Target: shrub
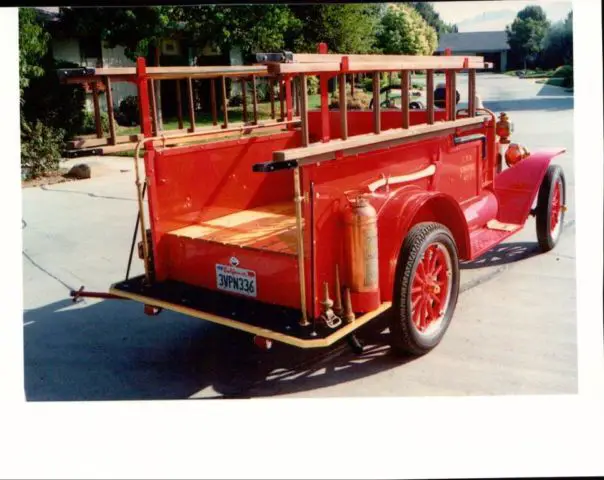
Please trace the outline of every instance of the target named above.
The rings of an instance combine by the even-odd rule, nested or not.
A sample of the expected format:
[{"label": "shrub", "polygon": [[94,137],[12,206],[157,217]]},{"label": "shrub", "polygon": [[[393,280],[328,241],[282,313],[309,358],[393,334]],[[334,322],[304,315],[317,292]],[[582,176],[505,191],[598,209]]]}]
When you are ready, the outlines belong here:
[{"label": "shrub", "polygon": [[[266,102],[270,101],[270,84],[267,82],[259,82],[257,86],[257,93],[258,101],[262,102]],[[278,100],[279,96],[279,89],[278,84],[275,83],[273,86],[273,95],[275,100]]]},{"label": "shrub", "polygon": [[[241,93],[238,93],[233,95],[229,98],[228,105],[232,107],[238,107],[243,105],[243,97]],[[249,109],[251,107],[253,99],[251,86],[246,89],[246,103]],[[257,88],[256,92],[256,96],[257,102],[262,102],[262,94],[258,88]],[[278,92],[274,99],[278,100]],[[268,88],[266,92],[268,98]]]},{"label": "shrub", "polygon": [[573,87],[573,67],[570,65],[565,65],[557,68],[552,75],[553,78],[563,78],[562,86],[567,87]]},{"label": "shrub", "polygon": [[[96,133],[96,125],[94,113],[90,112],[85,112],[83,126],[81,132],[83,134],[87,134]],[[109,132],[109,123],[108,114],[104,112],[101,112],[101,123],[103,132]]]},{"label": "shrub", "polygon": [[[347,108],[350,110],[361,110],[369,108],[369,105],[371,100],[371,96],[364,92],[360,91],[355,91],[354,97],[349,93],[347,93]],[[335,96],[331,98],[329,109],[339,109],[339,96]]]},{"label": "shrub", "polygon": [[[362,80],[362,89],[368,92],[372,92],[373,88],[373,78],[370,76],[366,77]],[[388,85],[389,85],[387,76],[383,76],[380,80],[380,88],[382,88]]]},{"label": "shrub", "polygon": [[69,68],[78,66],[68,62],[55,62],[47,56],[42,60],[41,64],[45,71],[44,75],[38,78],[31,79],[29,86],[24,90],[22,110],[23,119],[30,124],[34,125],[38,120],[48,127],[63,130],[66,137],[72,137],[81,132],[84,121],[84,113],[85,93],[83,87],[79,85],[69,85],[61,84],[57,72],[57,68]]},{"label": "shrub", "polygon": [[120,125],[125,126],[134,126],[139,124],[140,118],[138,100],[138,96],[128,96],[121,101],[118,109],[117,120]]},{"label": "shrub", "polygon": [[232,107],[237,107],[242,106],[243,102],[243,98],[241,94],[235,94],[229,98],[228,105]]},{"label": "shrub", "polygon": [[319,78],[316,76],[309,76],[307,79],[307,91],[308,95],[313,95],[319,93]]},{"label": "shrub", "polygon": [[25,171],[27,179],[36,178],[42,175],[53,172],[58,170],[62,151],[64,146],[65,131],[44,125],[42,122],[38,121],[32,125],[23,120],[21,123],[21,166]]}]

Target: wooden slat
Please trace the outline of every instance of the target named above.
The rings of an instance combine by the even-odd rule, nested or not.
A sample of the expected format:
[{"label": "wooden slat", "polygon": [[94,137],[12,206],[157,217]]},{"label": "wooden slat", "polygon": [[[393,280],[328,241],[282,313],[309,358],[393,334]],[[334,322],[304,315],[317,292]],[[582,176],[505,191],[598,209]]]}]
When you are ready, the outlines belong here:
[{"label": "wooden slat", "polygon": [[[428,62],[441,58],[441,56],[427,55],[392,55],[370,54],[308,54],[303,53],[299,54],[293,54],[293,64],[312,63],[341,63],[343,57],[347,56],[351,62],[370,62],[374,63],[385,62],[408,62],[423,61]],[[484,63],[484,56],[447,56],[448,59],[454,59],[462,64],[466,57],[470,63],[475,62],[480,62]]]},{"label": "wooden slat", "polygon": [[342,73],[339,77],[339,106],[340,122],[341,138],[344,140],[348,138],[347,108],[346,81],[346,75]]},{"label": "wooden slat", "polygon": [[218,125],[217,116],[216,92],[215,82],[215,80],[213,77],[210,81],[211,108],[213,125]]},{"label": "wooden slat", "polygon": [[402,120],[402,125],[404,129],[409,128],[410,123],[409,114],[409,98],[410,78],[410,74],[408,70],[403,70],[400,72],[401,76],[401,98]]},{"label": "wooden slat", "polygon": [[292,81],[293,91],[294,113],[295,116],[299,116],[299,111],[300,107],[299,103],[300,99],[298,89],[299,91],[299,80],[296,76]]},{"label": "wooden slat", "polygon": [[[365,61],[349,60],[349,72],[397,71],[402,69],[411,70],[441,69],[442,70],[472,68],[485,68],[485,64],[481,57],[463,57],[444,56],[426,57],[417,56],[407,60],[395,60]],[[282,74],[289,73],[307,73],[332,72],[340,71],[340,62],[316,62],[314,63],[294,63],[272,64],[269,67],[269,71]],[[464,68],[464,62],[465,58],[469,60],[468,66]]]},{"label": "wooden slat", "polygon": [[107,109],[109,125],[109,130],[110,136],[109,141],[111,145],[116,145],[116,130],[114,114],[113,99],[111,87],[111,82],[110,78],[106,77],[105,80],[105,84],[106,90],[105,90],[107,105]]},{"label": "wooden slat", "polygon": [[153,80],[149,80],[149,91],[151,112],[153,135],[157,135],[159,131],[158,118],[157,111],[156,94],[154,82]]},{"label": "wooden slat", "polygon": [[241,79],[242,99],[242,106],[243,122],[247,122],[248,117],[247,112],[247,101],[246,88],[247,80],[245,79]]},{"label": "wooden slat", "polygon": [[[104,146],[109,145],[109,138],[75,138],[67,142],[67,149],[81,149]],[[143,138],[142,133],[137,135],[125,135],[116,137],[116,144],[124,143],[135,142]]]},{"label": "wooden slat", "polygon": [[257,124],[258,120],[257,103],[257,90],[256,79],[255,75],[252,75],[252,100],[254,124]]},{"label": "wooden slat", "polygon": [[374,72],[373,75],[373,130],[375,134],[379,134],[381,130],[381,119],[380,96],[380,72]]},{"label": "wooden slat", "polygon": [[479,116],[473,118],[465,118],[454,121],[447,122],[443,121],[430,125],[425,124],[412,126],[407,129],[395,129],[387,130],[378,134],[373,133],[353,136],[345,140],[336,139],[326,143],[318,142],[305,147],[295,148],[273,152],[273,161],[279,161],[298,160],[324,154],[367,146],[377,145],[377,144],[390,141],[416,137],[424,134],[440,132],[445,130],[458,128],[470,125],[478,125],[485,120]]},{"label": "wooden slat", "polygon": [[476,114],[476,73],[474,69],[471,69],[468,73],[468,112],[470,117],[474,117]]},{"label": "wooden slat", "polygon": [[269,96],[271,108],[271,118],[274,119],[275,117],[275,109],[274,88],[274,82],[273,78],[269,78]]},{"label": "wooden slat", "polygon": [[427,114],[428,118],[427,123],[432,125],[434,122],[434,71],[430,69],[426,71],[426,78],[427,100]]},{"label": "wooden slat", "polygon": [[98,83],[96,82],[92,82],[92,86],[93,104],[95,121],[96,133],[98,139],[103,139],[103,131],[102,127],[100,107],[99,100]]},{"label": "wooden slat", "polygon": [[281,120],[285,120],[285,108],[284,101],[285,103],[284,94],[284,84],[283,80],[279,79],[279,90],[280,110],[280,116]]},{"label": "wooden slat", "polygon": [[176,88],[177,110],[177,114],[179,130],[184,128],[182,105],[181,80],[176,80]]},{"label": "wooden slat", "polygon": [[301,73],[300,77],[300,116],[301,124],[302,146],[305,147],[309,145],[308,113],[308,107],[307,84],[307,76]]},{"label": "wooden slat", "polygon": [[222,78],[221,76],[222,96],[223,121],[223,128],[227,128],[229,124],[228,119],[228,102],[227,95],[226,80],[224,76]]},{"label": "wooden slat", "polygon": [[449,117],[450,120],[455,120],[456,118],[456,107],[457,109],[456,101],[457,97],[456,92],[456,72],[452,70],[450,79],[451,91],[451,111]]},{"label": "wooden slat", "polygon": [[[180,66],[146,67],[147,75],[153,78],[160,78],[164,79],[169,76],[182,78],[189,77],[195,77],[198,75],[213,75],[217,76],[228,75],[249,75],[253,73],[261,75],[266,74],[267,70],[266,66],[260,65],[245,66],[244,64],[237,66]],[[131,76],[136,74],[136,69],[133,67],[111,67],[107,68],[96,68],[94,74],[86,78],[91,78],[95,76]]]},{"label": "wooden slat", "polygon": [[188,103],[189,116],[190,124],[190,131],[195,132],[196,127],[195,120],[195,116],[194,101],[192,83],[192,78],[188,76],[187,81]]}]

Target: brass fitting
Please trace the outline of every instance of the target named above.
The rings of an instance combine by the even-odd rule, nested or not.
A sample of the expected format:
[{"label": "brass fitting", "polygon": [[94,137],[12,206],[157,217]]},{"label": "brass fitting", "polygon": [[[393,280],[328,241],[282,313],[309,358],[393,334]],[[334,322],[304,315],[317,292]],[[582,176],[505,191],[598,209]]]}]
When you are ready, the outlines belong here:
[{"label": "brass fitting", "polygon": [[320,318],[328,327],[334,329],[341,325],[342,320],[339,316],[335,314],[332,308],[334,304],[333,300],[329,296],[329,290],[328,283],[324,281],[323,288],[323,300],[321,301],[322,311]]},{"label": "brass fitting", "polygon": [[336,265],[335,270],[335,301],[333,309],[336,314],[341,318],[343,314],[343,310],[341,294],[341,289],[339,273],[339,267],[340,266]]},{"label": "brass fitting", "polygon": [[345,311],[344,316],[344,320],[348,323],[353,323],[356,318],[352,308],[350,292],[349,288],[345,288],[344,307]]}]

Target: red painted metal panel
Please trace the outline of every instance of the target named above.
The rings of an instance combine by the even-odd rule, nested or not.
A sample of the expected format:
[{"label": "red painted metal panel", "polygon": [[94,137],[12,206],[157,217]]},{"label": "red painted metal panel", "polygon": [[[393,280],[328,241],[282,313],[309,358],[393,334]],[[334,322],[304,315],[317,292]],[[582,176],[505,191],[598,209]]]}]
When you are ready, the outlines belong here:
[{"label": "red painted metal panel", "polygon": [[185,226],[191,223],[189,216],[193,213],[198,220],[206,220],[224,215],[227,211],[235,211],[293,199],[293,184],[291,172],[285,171],[264,175],[252,172],[252,165],[257,162],[271,160],[273,150],[290,148],[299,146],[299,135],[294,131],[265,137],[250,137],[246,139],[171,149],[156,152],[157,195],[159,203],[156,228],[166,231]]},{"label": "red painted metal panel", "polygon": [[472,231],[485,225],[491,220],[497,218],[498,206],[498,202],[496,197],[491,191],[483,191],[481,194],[465,202],[460,205],[464,213],[465,218],[468,225],[468,229]]},{"label": "red painted metal panel", "polygon": [[173,230],[240,210],[293,199],[293,185],[291,172],[286,171],[263,175],[252,172],[252,164],[270,159],[274,150],[299,146],[299,136],[296,131],[279,134],[263,137],[250,137],[242,140],[228,141],[185,147],[147,151],[145,157],[145,170],[149,180],[148,193],[152,235],[155,258],[156,277],[159,282],[166,278],[166,270],[171,261],[163,241],[164,235]]},{"label": "red painted metal panel", "polygon": [[297,274],[297,260],[295,256],[273,253],[204,241],[203,240],[178,237],[169,234],[165,236],[166,249],[170,259],[168,270],[169,278],[193,285],[216,290],[217,286],[216,275],[216,264],[230,265],[230,260],[233,256],[239,260],[239,267],[256,272],[257,294],[256,299],[263,302],[287,306],[294,308],[300,308],[299,284]]},{"label": "red painted metal panel", "polygon": [[435,187],[437,190],[450,195],[460,203],[469,199],[477,195],[480,191],[477,187],[477,177],[479,173],[476,168],[477,162],[482,162],[481,146],[479,142],[475,142],[471,144],[463,144],[456,146],[453,145],[452,139],[447,139],[447,146],[441,153],[441,161],[439,165],[438,173],[435,176]]},{"label": "red painted metal panel", "polygon": [[498,220],[505,223],[523,224],[527,219],[543,178],[552,158],[564,152],[564,149],[552,149],[534,153],[513,167],[505,170],[495,177],[494,188],[499,204]]}]

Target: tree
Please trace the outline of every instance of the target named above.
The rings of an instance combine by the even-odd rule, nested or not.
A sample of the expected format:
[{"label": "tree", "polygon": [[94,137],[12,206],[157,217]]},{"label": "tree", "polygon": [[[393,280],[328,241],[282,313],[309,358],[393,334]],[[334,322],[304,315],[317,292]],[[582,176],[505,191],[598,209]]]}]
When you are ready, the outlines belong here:
[{"label": "tree", "polygon": [[543,10],[540,6],[527,6],[518,13],[512,24],[506,27],[506,31],[511,52],[523,60],[525,71],[527,64],[527,60],[533,57],[543,50],[544,41],[550,25]]},{"label": "tree", "polygon": [[438,36],[444,33],[455,33],[459,30],[456,25],[447,24],[441,19],[439,14],[435,10],[433,4],[429,2],[411,2],[411,4],[415,10],[419,13],[430,26],[434,28]]},{"label": "tree", "polygon": [[381,29],[377,36],[378,45],[384,54],[432,55],[437,46],[437,37],[436,30],[426,22],[422,16],[413,7],[403,4],[392,4],[389,8],[381,20]]},{"label": "tree", "polygon": [[38,20],[36,11],[31,8],[19,8],[19,52],[20,96],[22,102],[24,89],[27,88],[32,78],[39,77],[44,74],[44,70],[40,65],[41,60],[47,52],[50,35],[46,32],[41,24]]},{"label": "tree", "polygon": [[278,51],[283,49],[286,43],[287,33],[292,30],[298,30],[301,26],[300,22],[285,5],[241,5],[232,7],[225,5],[206,5],[191,7],[178,7],[178,18],[182,23],[182,32],[200,51],[208,44],[223,52],[228,52],[231,48],[236,46],[242,49],[243,55],[248,56],[257,51]]},{"label": "tree", "polygon": [[379,23],[379,15],[382,5],[360,4],[321,4],[317,5],[290,5],[291,11],[300,22],[301,26],[292,42],[288,46],[297,51],[315,52],[318,43],[323,42],[327,44],[330,52],[360,54],[374,51],[377,30]]},{"label": "tree", "polygon": [[553,24],[548,31],[544,41],[543,61],[545,66],[549,68],[554,68],[563,65],[572,65],[573,59],[573,39],[572,10],[565,20]]}]

